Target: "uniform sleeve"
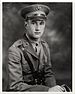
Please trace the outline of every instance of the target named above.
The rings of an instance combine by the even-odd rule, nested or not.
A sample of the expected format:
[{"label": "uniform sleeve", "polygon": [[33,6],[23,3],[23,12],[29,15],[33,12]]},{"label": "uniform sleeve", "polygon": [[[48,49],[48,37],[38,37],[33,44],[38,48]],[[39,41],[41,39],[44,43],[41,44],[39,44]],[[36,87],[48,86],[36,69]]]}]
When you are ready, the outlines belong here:
[{"label": "uniform sleeve", "polygon": [[8,51],[8,66],[9,74],[8,72],[9,76],[9,90],[12,91],[48,91],[49,87],[43,86],[44,85],[39,86],[41,85],[29,85],[25,83],[24,84],[22,72],[21,61],[21,55],[19,49],[19,48],[14,47],[10,47]]},{"label": "uniform sleeve", "polygon": [[45,65],[45,85],[49,87],[52,87],[56,85],[56,81],[54,75],[53,71],[52,73],[52,68],[50,56],[50,51],[48,45],[49,44],[45,44],[47,57],[47,61]]}]

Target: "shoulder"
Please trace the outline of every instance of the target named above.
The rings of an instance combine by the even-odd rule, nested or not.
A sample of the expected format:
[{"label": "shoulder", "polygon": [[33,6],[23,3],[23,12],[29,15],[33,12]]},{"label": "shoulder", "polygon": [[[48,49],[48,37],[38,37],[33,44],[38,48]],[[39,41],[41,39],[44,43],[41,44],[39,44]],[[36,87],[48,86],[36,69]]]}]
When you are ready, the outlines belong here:
[{"label": "shoulder", "polygon": [[11,45],[13,46],[9,47],[9,50],[17,50],[18,49],[19,51],[19,47],[23,46],[24,47],[25,47],[30,44],[26,41],[28,40],[20,39],[16,41]]},{"label": "shoulder", "polygon": [[19,57],[20,58],[21,58],[22,52],[21,48],[20,47],[24,46],[22,45],[26,46],[27,44],[27,42],[25,40],[21,39],[20,39],[16,41],[10,46],[12,47],[9,47],[8,52],[8,56],[9,58],[13,58],[14,57],[17,61]]},{"label": "shoulder", "polygon": [[[45,55],[48,61],[50,62],[50,49],[47,42],[43,40],[41,41]],[[51,67],[51,64],[50,65]]]},{"label": "shoulder", "polygon": [[44,40],[42,39],[41,41],[42,45],[48,49],[49,48],[48,43]]},{"label": "shoulder", "polygon": [[50,50],[49,46],[47,42],[43,40],[41,40],[42,45],[45,53],[46,53],[46,55],[50,56]]},{"label": "shoulder", "polygon": [[9,51],[10,50],[16,49],[18,46],[22,45],[22,40],[20,39],[16,41],[9,47]]}]

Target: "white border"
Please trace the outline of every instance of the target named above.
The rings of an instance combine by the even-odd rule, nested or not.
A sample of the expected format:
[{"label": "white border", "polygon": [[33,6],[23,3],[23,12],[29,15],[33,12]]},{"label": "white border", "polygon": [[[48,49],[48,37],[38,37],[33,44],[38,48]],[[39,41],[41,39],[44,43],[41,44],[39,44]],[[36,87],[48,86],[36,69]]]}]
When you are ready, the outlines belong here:
[{"label": "white border", "polygon": [[39,0],[41,1],[37,0],[28,0],[30,1],[26,0],[1,0],[1,2],[74,2],[74,0]]},{"label": "white border", "polygon": [[73,36],[72,41],[72,69],[73,67],[72,72],[73,72],[72,75],[72,82],[73,80],[72,85],[72,92],[61,92],[63,93],[59,92],[2,92],[2,2],[39,2],[40,1],[35,0],[34,1],[30,0],[29,1],[27,0],[1,0],[0,3],[0,62],[1,60],[0,65],[1,63],[0,68],[0,94],[2,93],[3,94],[30,94],[28,93],[33,94],[39,93],[42,94],[40,93],[45,94],[49,94],[47,93],[54,94],[64,94],[62,93],[69,94],[75,94],[75,57],[74,59],[75,53],[75,46],[74,42],[75,38],[74,35],[75,37],[75,30],[74,32],[75,28],[74,25],[75,27],[75,1],[73,0],[62,0],[64,1],[60,0],[61,1],[55,0],[40,0],[41,3],[42,2],[73,2],[73,14],[72,18],[73,16],[72,20],[73,18],[72,22],[73,20],[72,25],[73,25],[72,28],[73,26],[72,31],[72,38]]}]

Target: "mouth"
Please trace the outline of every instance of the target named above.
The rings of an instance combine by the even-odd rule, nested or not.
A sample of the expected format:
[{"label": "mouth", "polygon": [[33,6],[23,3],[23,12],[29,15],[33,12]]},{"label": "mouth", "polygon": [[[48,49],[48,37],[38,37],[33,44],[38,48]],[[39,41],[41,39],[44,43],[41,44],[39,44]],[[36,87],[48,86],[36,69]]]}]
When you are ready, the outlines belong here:
[{"label": "mouth", "polygon": [[38,35],[42,32],[33,32],[37,35]]}]

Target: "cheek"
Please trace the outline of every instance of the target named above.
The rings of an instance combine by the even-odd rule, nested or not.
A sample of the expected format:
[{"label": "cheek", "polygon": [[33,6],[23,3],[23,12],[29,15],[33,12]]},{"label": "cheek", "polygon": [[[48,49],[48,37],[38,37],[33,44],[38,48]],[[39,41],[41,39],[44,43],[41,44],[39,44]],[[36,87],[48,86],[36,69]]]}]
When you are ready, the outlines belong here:
[{"label": "cheek", "polygon": [[31,32],[31,27],[29,25],[27,28],[27,32],[29,35],[33,32]]},{"label": "cheek", "polygon": [[42,32],[44,32],[45,26],[41,26],[41,28],[40,28]]},{"label": "cheek", "polygon": [[30,25],[30,27],[29,25],[27,29],[29,33],[33,32],[34,28],[34,27]]},{"label": "cheek", "polygon": [[30,28],[31,32],[34,32],[35,30],[35,26],[32,25]]}]

